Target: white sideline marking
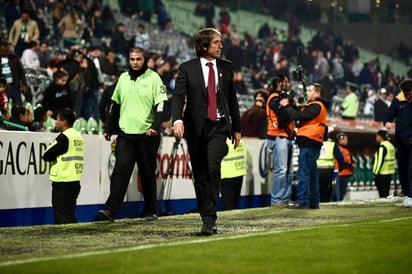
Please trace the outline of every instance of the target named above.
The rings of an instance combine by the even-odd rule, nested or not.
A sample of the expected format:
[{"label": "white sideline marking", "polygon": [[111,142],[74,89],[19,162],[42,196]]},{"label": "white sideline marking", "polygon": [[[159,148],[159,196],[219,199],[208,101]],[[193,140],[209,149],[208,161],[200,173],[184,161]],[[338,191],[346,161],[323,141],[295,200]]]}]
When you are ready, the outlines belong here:
[{"label": "white sideline marking", "polygon": [[[316,226],[314,227],[310,227],[289,229],[283,230],[269,231],[265,231],[254,233],[248,233],[230,236],[219,237],[219,234],[215,236],[201,238],[201,239],[181,241],[167,243],[151,244],[137,246],[116,248],[105,250],[92,251],[88,252],[83,252],[76,254],[71,254],[56,256],[44,257],[40,257],[25,259],[8,261],[0,262],[0,267],[2,267],[32,263],[57,260],[78,258],[92,256],[133,251],[148,249],[152,248],[172,246],[184,245],[201,243],[232,239],[237,239],[250,237],[267,235],[280,233],[285,232],[307,230],[319,228],[323,228],[326,226]],[[364,224],[372,224],[381,223],[394,222],[402,220],[407,220],[412,218],[412,216],[409,217],[397,218],[372,222],[364,222]],[[357,225],[360,223],[354,223],[352,224],[346,224],[334,225],[334,227],[343,227]]]}]

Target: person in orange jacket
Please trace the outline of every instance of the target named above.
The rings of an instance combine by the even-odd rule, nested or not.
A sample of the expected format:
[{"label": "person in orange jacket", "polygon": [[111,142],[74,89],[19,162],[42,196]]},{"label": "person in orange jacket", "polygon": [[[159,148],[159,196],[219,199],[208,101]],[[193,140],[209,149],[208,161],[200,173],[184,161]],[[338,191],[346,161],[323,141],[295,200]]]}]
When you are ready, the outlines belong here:
[{"label": "person in orange jacket", "polygon": [[340,151],[341,151],[343,158],[343,163],[336,162],[339,168],[339,173],[337,181],[336,180],[335,194],[334,201],[342,201],[346,195],[347,187],[350,178],[353,174],[353,171],[356,166],[352,159],[352,154],[348,147],[348,136],[342,132],[337,135],[337,143]]}]

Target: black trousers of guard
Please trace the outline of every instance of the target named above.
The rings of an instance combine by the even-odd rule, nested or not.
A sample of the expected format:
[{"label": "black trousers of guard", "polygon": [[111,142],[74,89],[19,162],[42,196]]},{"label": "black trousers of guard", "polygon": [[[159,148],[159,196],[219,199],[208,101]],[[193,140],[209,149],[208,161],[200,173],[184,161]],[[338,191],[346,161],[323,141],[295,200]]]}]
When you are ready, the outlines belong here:
[{"label": "black trousers of guard", "polygon": [[52,182],[52,202],[55,224],[60,224],[77,223],[76,210],[76,203],[80,190],[81,186],[79,180],[74,182]]},{"label": "black trousers of guard", "polygon": [[155,175],[157,164],[157,154],[160,143],[160,135],[154,136],[148,136],[145,134],[126,134],[122,133],[117,137],[115,154],[116,160],[114,169],[111,177],[110,190],[110,194],[106,202],[105,206],[114,216],[118,213],[122,205],[135,164],[137,164],[142,183],[143,190],[144,206],[141,216],[149,216],[157,213],[157,198],[156,175]]},{"label": "black trousers of guard", "polygon": [[318,168],[319,191],[319,193],[320,202],[330,202],[332,198],[332,193],[333,189],[332,184],[332,180],[334,172],[334,168]]},{"label": "black trousers of guard", "polygon": [[389,196],[390,189],[390,185],[392,178],[392,174],[388,174],[390,175],[376,175],[374,179],[379,195],[380,198],[385,198]]},{"label": "black trousers of guard", "polygon": [[239,203],[241,191],[242,184],[243,180],[243,176],[238,176],[238,177],[222,179],[221,192],[222,210],[227,210],[238,209],[239,207]]},{"label": "black trousers of guard", "polygon": [[192,138],[188,135],[186,139],[188,147],[194,180],[194,187],[200,215],[204,224],[210,226],[214,226],[216,222],[217,217],[216,213],[219,199],[221,179],[221,162],[228,151],[226,143],[226,139],[228,135],[228,129],[224,121],[211,121],[207,120],[203,128],[201,135],[196,138]]}]

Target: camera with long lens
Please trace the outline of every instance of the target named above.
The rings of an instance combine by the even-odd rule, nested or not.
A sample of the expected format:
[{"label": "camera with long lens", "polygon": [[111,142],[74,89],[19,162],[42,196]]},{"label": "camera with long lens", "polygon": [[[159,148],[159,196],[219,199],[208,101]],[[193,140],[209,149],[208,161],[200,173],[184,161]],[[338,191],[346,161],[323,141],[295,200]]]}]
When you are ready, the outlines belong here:
[{"label": "camera with long lens", "polygon": [[289,104],[291,105],[295,105],[294,97],[295,95],[293,91],[294,90],[289,89],[286,87],[282,87],[282,88],[279,92],[279,99],[281,100],[285,98],[289,100]]},{"label": "camera with long lens", "polygon": [[279,93],[279,97],[280,99],[289,98],[291,97],[291,92],[292,94],[291,90],[290,90],[283,88],[282,88]]}]

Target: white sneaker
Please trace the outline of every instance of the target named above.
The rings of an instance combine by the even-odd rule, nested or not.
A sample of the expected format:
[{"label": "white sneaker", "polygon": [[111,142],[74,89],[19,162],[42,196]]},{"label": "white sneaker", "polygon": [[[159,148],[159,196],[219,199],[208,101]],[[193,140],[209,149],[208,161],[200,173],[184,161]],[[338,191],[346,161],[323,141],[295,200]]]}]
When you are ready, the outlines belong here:
[{"label": "white sneaker", "polygon": [[403,201],[402,204],[403,207],[412,207],[412,198],[410,197],[405,196]]}]

